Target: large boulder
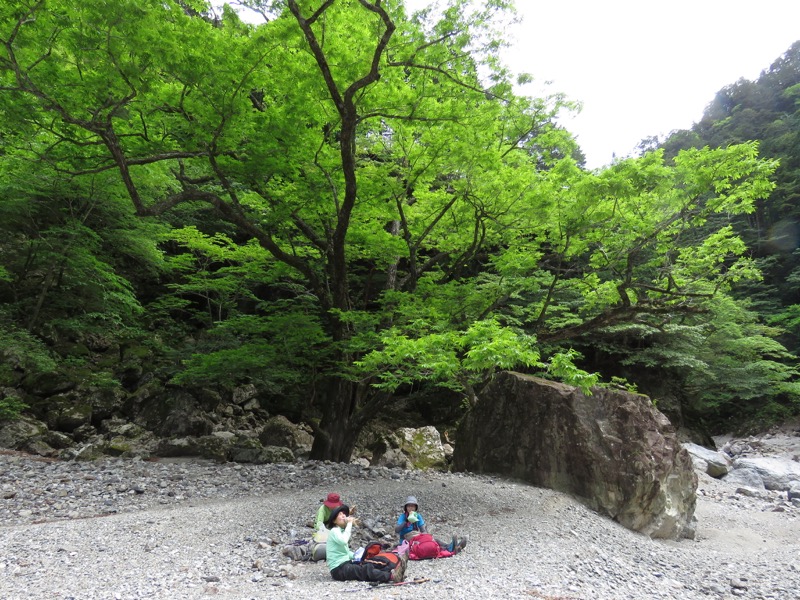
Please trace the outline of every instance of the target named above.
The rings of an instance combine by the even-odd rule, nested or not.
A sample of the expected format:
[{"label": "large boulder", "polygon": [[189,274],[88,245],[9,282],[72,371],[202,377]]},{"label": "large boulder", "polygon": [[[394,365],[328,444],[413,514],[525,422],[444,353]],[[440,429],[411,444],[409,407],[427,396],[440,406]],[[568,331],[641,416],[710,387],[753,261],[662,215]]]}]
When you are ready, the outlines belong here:
[{"label": "large boulder", "polygon": [[647,397],[627,392],[596,388],[590,397],[573,387],[511,372],[499,373],[479,395],[476,405],[465,417],[458,430],[453,462],[454,470],[502,474],[581,497],[592,508],[631,529],[656,538],[675,539],[692,536],[697,483],[690,456],[682,446],[666,417],[655,408]]},{"label": "large boulder", "polygon": [[51,456],[56,450],[44,441],[49,431],[46,424],[31,417],[23,416],[17,419],[9,421],[0,421],[0,448],[18,450],[45,456]]},{"label": "large boulder", "polygon": [[440,434],[436,428],[432,426],[418,428],[400,428],[397,433],[401,443],[400,448],[404,454],[408,455],[411,463],[415,469],[442,469],[446,467],[446,457]]},{"label": "large boulder", "polygon": [[403,427],[390,430],[384,428],[372,429],[365,429],[362,433],[357,444],[356,457],[366,459],[370,465],[390,468],[413,469],[427,470],[432,469],[445,469],[447,465],[447,455],[440,434],[433,425],[419,428]]},{"label": "large boulder", "polygon": [[[735,475],[741,470],[746,470],[757,473],[763,481],[763,487],[769,490],[775,490],[786,491],[797,485],[800,485],[800,463],[780,457],[746,457],[736,459],[733,464],[734,470],[731,475]],[[729,481],[730,474],[724,481]]]},{"label": "large boulder", "polygon": [[267,420],[259,436],[259,440],[263,447],[274,446],[288,448],[298,456],[308,457],[313,443],[313,435],[307,430],[307,426],[294,424],[285,417],[278,415]]},{"label": "large boulder", "polygon": [[48,401],[48,411],[46,417],[47,423],[50,429],[67,433],[71,433],[80,427],[91,423],[92,415],[92,405],[75,393],[72,392],[67,394],[53,396]]},{"label": "large boulder", "polygon": [[199,437],[212,434],[214,425],[207,409],[194,395],[185,390],[165,387],[160,381],[153,380],[130,396],[126,403],[125,413],[134,415],[135,423],[165,438]]}]

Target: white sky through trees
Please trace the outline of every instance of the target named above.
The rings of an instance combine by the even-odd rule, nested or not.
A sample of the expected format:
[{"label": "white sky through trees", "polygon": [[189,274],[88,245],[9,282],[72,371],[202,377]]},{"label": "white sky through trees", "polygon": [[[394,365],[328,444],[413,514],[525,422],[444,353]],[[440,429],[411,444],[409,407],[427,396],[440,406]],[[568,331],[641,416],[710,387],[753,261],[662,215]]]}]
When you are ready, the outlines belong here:
[{"label": "white sky through trees", "polygon": [[[513,47],[506,50],[505,62],[516,73],[529,72],[536,81],[519,92],[540,96],[543,83],[550,80],[549,91],[566,93],[570,99],[583,102],[583,112],[562,124],[577,136],[591,169],[610,163],[613,155],[621,158],[631,153],[642,139],[693,126],[719,90],[743,77],[753,80],[800,38],[800,0],[669,0],[515,0],[522,23],[507,32]],[[406,0],[406,5],[412,10],[432,4],[429,0]]]}]

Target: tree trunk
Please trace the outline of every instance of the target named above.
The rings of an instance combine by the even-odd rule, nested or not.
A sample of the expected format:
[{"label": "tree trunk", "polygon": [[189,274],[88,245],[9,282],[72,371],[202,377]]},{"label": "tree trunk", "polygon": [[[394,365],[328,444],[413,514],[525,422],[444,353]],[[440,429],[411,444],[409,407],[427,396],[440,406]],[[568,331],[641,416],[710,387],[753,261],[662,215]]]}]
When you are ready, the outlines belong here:
[{"label": "tree trunk", "polygon": [[356,412],[359,393],[358,384],[341,379],[335,378],[328,381],[322,401],[323,415],[315,434],[310,456],[311,460],[329,460],[337,462],[349,462],[363,424]]}]

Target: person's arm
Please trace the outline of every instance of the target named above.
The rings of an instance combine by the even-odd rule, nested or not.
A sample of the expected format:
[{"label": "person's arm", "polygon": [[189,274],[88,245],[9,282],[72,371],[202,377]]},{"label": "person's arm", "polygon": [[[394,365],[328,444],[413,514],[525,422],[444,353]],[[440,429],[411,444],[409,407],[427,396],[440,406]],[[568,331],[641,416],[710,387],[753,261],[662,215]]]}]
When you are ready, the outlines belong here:
[{"label": "person's arm", "polygon": [[329,533],[329,539],[334,539],[338,543],[346,547],[348,547],[352,532],[353,525],[350,517],[345,528],[343,529],[334,526]]},{"label": "person's arm", "polygon": [[407,519],[407,513],[403,512],[398,519],[397,524],[395,528],[395,532],[399,534],[403,529],[407,527],[408,524]]}]

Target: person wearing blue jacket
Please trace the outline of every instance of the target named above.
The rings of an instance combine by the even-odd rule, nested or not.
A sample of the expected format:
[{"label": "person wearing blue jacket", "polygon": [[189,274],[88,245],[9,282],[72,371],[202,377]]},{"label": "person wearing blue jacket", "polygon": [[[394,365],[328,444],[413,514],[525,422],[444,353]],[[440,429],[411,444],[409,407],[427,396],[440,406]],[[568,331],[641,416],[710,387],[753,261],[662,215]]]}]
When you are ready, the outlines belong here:
[{"label": "person wearing blue jacket", "polygon": [[[415,496],[408,496],[403,507],[403,511],[398,518],[395,531],[400,536],[400,541],[409,540],[419,533],[428,533],[426,523],[422,515],[418,512],[419,504]],[[467,537],[461,538],[454,535],[449,543],[439,540],[435,540],[443,550],[454,553],[460,552],[467,544]]]}]

